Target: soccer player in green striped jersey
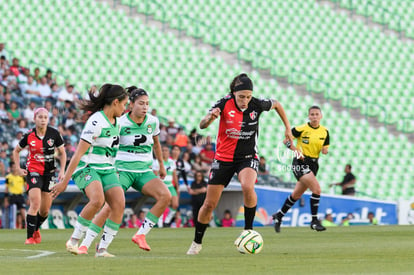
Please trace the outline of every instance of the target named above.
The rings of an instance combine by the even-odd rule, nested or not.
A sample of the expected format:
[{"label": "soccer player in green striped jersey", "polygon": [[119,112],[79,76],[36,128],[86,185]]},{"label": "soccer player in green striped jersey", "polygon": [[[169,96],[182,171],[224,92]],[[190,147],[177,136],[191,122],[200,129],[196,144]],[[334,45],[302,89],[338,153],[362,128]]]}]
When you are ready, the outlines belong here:
[{"label": "soccer player in green striped jersey", "polygon": [[61,181],[52,188],[52,197],[55,198],[65,190],[71,177],[72,177],[79,189],[87,196],[89,200],[80,213],[72,235],[66,244],[67,251],[78,255],[78,243],[86,231],[96,213],[101,209],[105,202],[109,205],[112,210],[105,226],[103,235],[96,252],[95,257],[114,257],[106,250],[117,233],[122,221],[125,204],[125,199],[114,164],[119,145],[120,124],[118,120],[124,111],[128,100],[128,95],[125,89],[118,85],[104,84],[96,95],[90,90],[89,95],[90,100],[86,100],[81,103],[81,109],[91,113],[83,129],[78,146]]},{"label": "soccer player in green striped jersey", "polygon": [[[149,108],[149,97],[146,91],[134,86],[127,88],[129,95],[131,111],[120,118],[121,131],[120,132],[120,144],[116,159],[116,164],[119,174],[120,182],[125,193],[131,187],[145,195],[155,198],[156,202],[147,214],[143,223],[131,240],[142,249],[148,251],[152,248],[147,244],[145,237],[157,222],[167,206],[171,198],[168,190],[160,178],[166,177],[166,170],[163,164],[160,168],[159,179],[154,173],[151,168],[153,161],[153,149],[157,159],[162,159],[161,147],[158,136],[160,132],[158,119],[147,113]],[[90,224],[85,237],[78,250],[79,254],[86,254],[89,247],[94,239],[99,233],[106,220],[112,211],[107,203]]]}]

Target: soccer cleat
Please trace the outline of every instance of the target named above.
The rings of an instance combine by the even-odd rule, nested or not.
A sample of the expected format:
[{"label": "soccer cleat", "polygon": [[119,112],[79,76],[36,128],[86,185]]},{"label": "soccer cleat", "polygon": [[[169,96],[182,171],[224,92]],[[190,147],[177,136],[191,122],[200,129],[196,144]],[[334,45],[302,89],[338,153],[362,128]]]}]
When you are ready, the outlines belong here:
[{"label": "soccer cleat", "polygon": [[95,258],[100,257],[115,257],[115,255],[109,253],[105,248],[100,248],[102,249],[97,249],[95,254]]},{"label": "soccer cleat", "polygon": [[34,238],[32,237],[27,239],[26,238],[25,245],[28,245],[37,244]]},{"label": "soccer cleat", "polygon": [[282,222],[280,218],[278,217],[277,213],[276,213],[272,215],[273,220],[275,221],[274,226],[274,230],[275,228],[276,233],[280,233],[281,222]]},{"label": "soccer cleat", "polygon": [[73,243],[72,239],[69,239],[66,243],[66,250],[71,253],[75,255],[78,255],[78,243]]},{"label": "soccer cleat", "polygon": [[275,219],[274,228],[276,233],[280,233],[281,221],[282,220]]},{"label": "soccer cleat", "polygon": [[38,230],[33,233],[33,237],[36,243],[37,244],[41,243],[41,237],[40,230]]},{"label": "soccer cleat", "polygon": [[149,245],[147,243],[145,237],[145,235],[143,234],[137,235],[139,234],[135,234],[132,239],[133,242],[139,246],[139,248],[144,249],[142,250],[150,251],[151,249]]},{"label": "soccer cleat", "polygon": [[327,230],[326,229],[326,228],[320,224],[321,223],[317,220],[318,221],[312,221],[310,226],[312,230],[321,231]]},{"label": "soccer cleat", "polygon": [[88,254],[88,248],[85,246],[80,246],[77,251],[78,251],[78,255],[84,254]]},{"label": "soccer cleat", "polygon": [[202,248],[202,245],[197,243],[193,241],[191,245],[186,254],[189,255],[195,255],[199,254]]}]

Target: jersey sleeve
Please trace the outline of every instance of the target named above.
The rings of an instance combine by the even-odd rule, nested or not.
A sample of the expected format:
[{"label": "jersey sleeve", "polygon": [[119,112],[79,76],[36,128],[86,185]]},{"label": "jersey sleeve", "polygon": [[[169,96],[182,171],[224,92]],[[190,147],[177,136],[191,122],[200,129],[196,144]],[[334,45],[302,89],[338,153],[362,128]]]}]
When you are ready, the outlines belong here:
[{"label": "jersey sleeve", "polygon": [[64,141],[60,133],[56,130],[55,129],[56,136],[55,140],[55,144],[56,148],[58,148],[62,146],[63,144],[64,146]]},{"label": "jersey sleeve", "polygon": [[300,136],[303,131],[297,131],[299,130],[295,127],[293,127],[291,131],[292,131],[292,135],[296,138],[300,137]]},{"label": "jersey sleeve", "polygon": [[158,136],[160,133],[160,126],[159,119],[157,118],[155,118],[155,124],[156,124],[155,128],[153,132],[153,136]]},{"label": "jersey sleeve", "polygon": [[329,136],[329,131],[327,130],[326,129],[327,135],[325,139],[325,141],[323,145],[325,147],[329,146],[330,145],[329,141],[330,143]]},{"label": "jersey sleeve", "polygon": [[170,162],[170,166],[172,171],[177,170],[177,167],[175,161],[171,160]]},{"label": "jersey sleeve", "polygon": [[18,145],[19,147],[23,149],[24,148],[28,145],[28,136],[30,132],[31,134],[31,130],[29,133],[24,134],[23,138],[20,141]]},{"label": "jersey sleeve", "polygon": [[91,144],[100,134],[101,130],[101,126],[100,126],[98,121],[92,118],[88,119],[81,134],[80,138],[87,142]]},{"label": "jersey sleeve", "polygon": [[160,167],[159,166],[158,160],[154,160],[152,166],[152,170],[155,171],[159,171]]},{"label": "jersey sleeve", "polygon": [[263,111],[270,111],[273,104],[273,101],[270,99],[260,99],[259,98],[258,103],[260,107]]},{"label": "jersey sleeve", "polygon": [[210,113],[214,108],[219,108],[221,112],[224,110],[225,105],[227,101],[231,96],[229,95],[226,96],[220,99],[214,104],[213,105],[209,110]]}]

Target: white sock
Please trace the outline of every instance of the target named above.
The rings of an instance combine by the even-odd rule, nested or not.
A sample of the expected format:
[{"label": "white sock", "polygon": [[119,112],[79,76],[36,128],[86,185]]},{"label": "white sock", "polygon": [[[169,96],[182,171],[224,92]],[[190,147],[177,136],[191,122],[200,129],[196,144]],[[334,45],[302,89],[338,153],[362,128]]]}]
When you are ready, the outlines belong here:
[{"label": "white sock", "polygon": [[109,228],[106,224],[104,227],[104,232],[102,236],[101,240],[99,244],[98,249],[107,249],[108,247],[111,243],[113,239],[116,235],[118,232],[118,230],[116,230]]},{"label": "white sock", "polygon": [[80,221],[77,221],[74,228],[74,231],[71,237],[72,240],[80,240],[84,235],[88,228],[88,226],[83,225],[78,222]]},{"label": "white sock", "polygon": [[100,233],[97,233],[90,229],[89,228],[86,232],[86,235],[80,246],[86,246],[88,248],[90,247],[93,241],[98,235]]},{"label": "white sock", "polygon": [[176,212],[178,211],[176,210],[175,210],[171,208],[168,210],[170,210],[165,220],[165,223],[168,224],[169,224],[174,217]]},{"label": "white sock", "polygon": [[140,235],[141,234],[147,235],[150,230],[154,227],[155,223],[150,220],[151,219],[145,218],[144,222],[143,223],[139,229],[136,234]]},{"label": "white sock", "polygon": [[163,213],[159,219],[157,224],[159,228],[162,228],[163,226],[163,219],[164,215]]}]

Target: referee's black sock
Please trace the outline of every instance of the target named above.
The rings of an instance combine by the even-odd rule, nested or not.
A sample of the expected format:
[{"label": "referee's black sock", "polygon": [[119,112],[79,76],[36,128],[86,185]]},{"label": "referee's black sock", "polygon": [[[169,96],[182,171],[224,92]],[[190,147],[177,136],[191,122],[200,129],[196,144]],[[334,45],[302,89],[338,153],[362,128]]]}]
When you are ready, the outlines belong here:
[{"label": "referee's black sock", "polygon": [[194,242],[198,243],[196,244],[201,244],[202,242],[203,237],[205,232],[208,225],[209,224],[203,224],[197,221],[196,223],[195,234]]},{"label": "referee's black sock", "polygon": [[285,201],[282,207],[278,212],[277,215],[277,219],[281,221],[284,216],[296,202],[298,200],[294,200],[292,196],[293,195],[289,195],[287,199]]},{"label": "referee's black sock", "polygon": [[43,223],[48,217],[49,216],[44,217],[39,214],[39,211],[37,214],[37,223],[35,231],[39,230],[40,227]]},{"label": "referee's black sock", "polygon": [[320,195],[312,193],[311,197],[310,198],[311,207],[312,221],[317,221],[318,219],[317,215],[319,206],[320,199]]},{"label": "referee's black sock", "polygon": [[255,215],[256,210],[256,206],[255,206],[251,208],[244,206],[244,211],[245,225],[244,230],[253,229],[253,223]]},{"label": "referee's black sock", "polygon": [[35,216],[27,214],[26,216],[27,234],[27,239],[33,237],[33,234],[36,229],[37,221],[37,216]]}]

